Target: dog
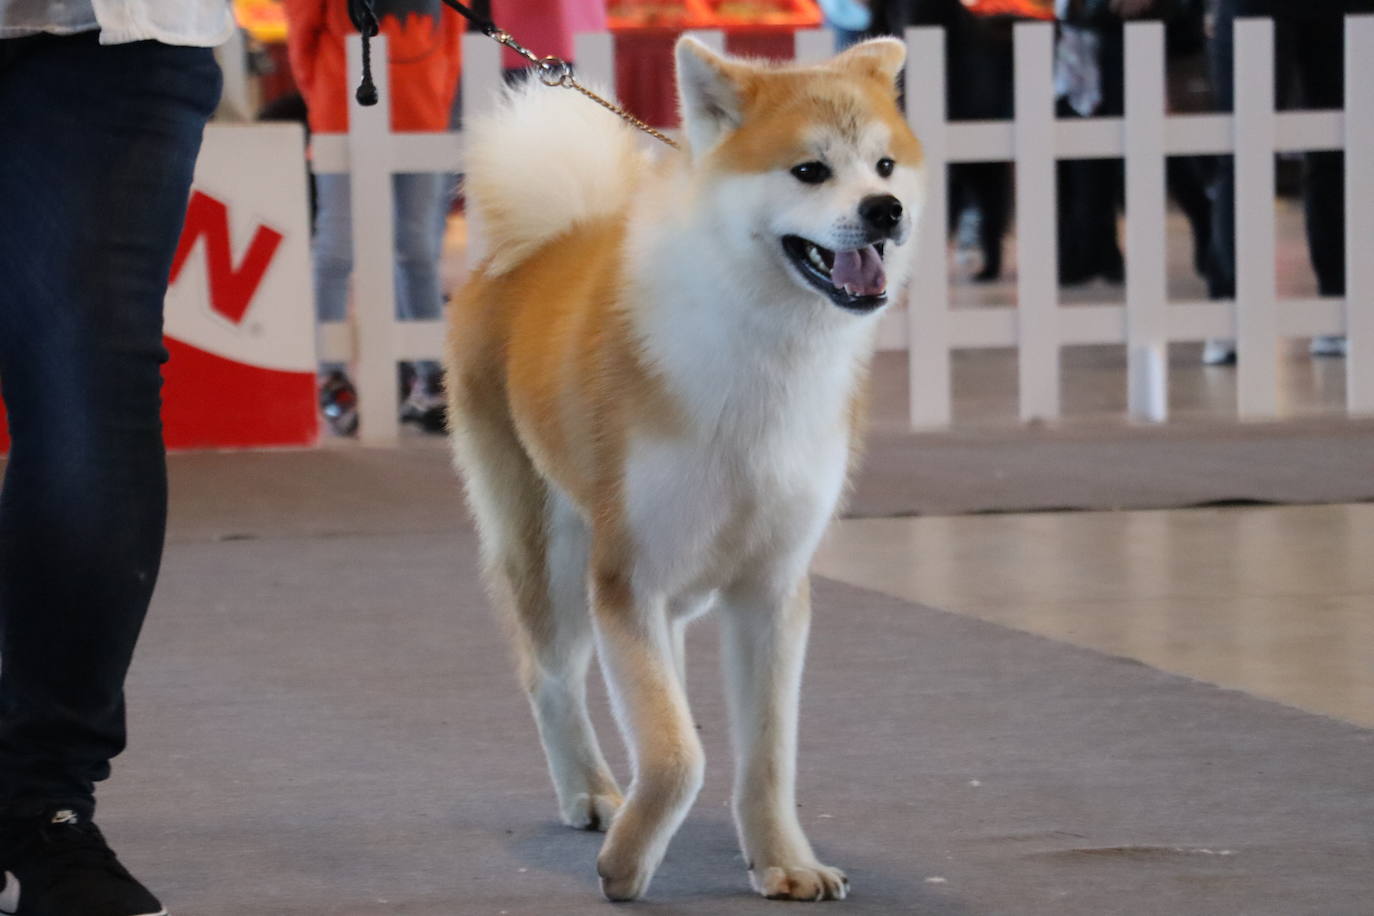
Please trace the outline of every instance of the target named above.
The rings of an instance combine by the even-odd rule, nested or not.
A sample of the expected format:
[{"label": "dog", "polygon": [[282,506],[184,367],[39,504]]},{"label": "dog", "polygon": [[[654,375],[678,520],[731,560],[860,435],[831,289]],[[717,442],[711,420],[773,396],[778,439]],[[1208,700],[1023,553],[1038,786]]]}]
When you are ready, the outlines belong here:
[{"label": "dog", "polygon": [[[906,51],[894,38],[868,41],[817,67],[782,66],[728,58],[685,36],[674,48],[686,148],[653,161],[634,129],[578,94],[530,84],[516,90],[468,132],[466,190],[487,249],[451,306],[445,351],[452,449],[479,532],[486,575],[496,603],[507,609],[520,667],[565,824],[608,832],[596,863],[604,896],[617,902],[642,896],[703,782],[704,758],[685,695],[684,628],[711,608],[719,615],[735,758],[734,815],[754,889],[772,898],[842,899],[849,887],[843,871],[819,862],[797,818],[794,796],[799,686],[809,625],[808,565],[836,508],[856,453],[878,315],[907,283],[923,183],[921,147],[898,110],[894,85]],[[624,795],[601,752],[587,711],[584,681],[595,649],[634,768]]]}]

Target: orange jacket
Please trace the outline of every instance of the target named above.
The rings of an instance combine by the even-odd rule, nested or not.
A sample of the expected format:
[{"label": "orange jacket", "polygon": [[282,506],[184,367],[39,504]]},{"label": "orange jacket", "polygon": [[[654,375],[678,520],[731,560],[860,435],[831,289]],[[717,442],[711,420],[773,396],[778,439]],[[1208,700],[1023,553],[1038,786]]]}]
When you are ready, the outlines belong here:
[{"label": "orange jacket", "polygon": [[[391,117],[393,131],[447,131],[460,69],[461,41],[466,21],[437,0],[375,0],[376,11],[388,43]],[[344,0],[284,0],[288,23],[287,44],[293,75],[307,104],[310,127],[314,132],[342,132],[348,129],[348,105],[357,86],[348,85],[344,38],[355,33]]]}]

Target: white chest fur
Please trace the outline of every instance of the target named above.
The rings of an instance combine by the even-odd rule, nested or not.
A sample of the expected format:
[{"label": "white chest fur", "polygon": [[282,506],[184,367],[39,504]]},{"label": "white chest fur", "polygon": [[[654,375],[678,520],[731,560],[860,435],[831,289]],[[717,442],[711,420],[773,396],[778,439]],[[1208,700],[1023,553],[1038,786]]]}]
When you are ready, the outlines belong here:
[{"label": "white chest fur", "polygon": [[802,574],[841,494],[848,460],[851,402],[861,367],[872,344],[872,322],[802,301],[742,304],[737,296],[690,296],[690,290],[678,286],[679,295],[660,295],[639,322],[651,363],[686,416],[687,434],[660,438],[641,437],[632,442],[625,476],[627,507],[636,549],[636,583],[640,589],[667,594],[723,587],[740,578],[789,581]]}]

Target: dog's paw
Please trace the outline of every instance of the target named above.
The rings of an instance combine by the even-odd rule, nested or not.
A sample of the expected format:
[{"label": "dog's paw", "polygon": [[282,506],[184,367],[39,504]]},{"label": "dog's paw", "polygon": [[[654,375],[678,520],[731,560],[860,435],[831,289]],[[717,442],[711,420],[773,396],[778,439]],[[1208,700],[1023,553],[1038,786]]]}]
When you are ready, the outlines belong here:
[{"label": "dog's paw", "polygon": [[603,895],[612,902],[621,902],[637,900],[647,888],[653,872],[636,858],[619,856],[603,851],[597,861],[597,870]]},{"label": "dog's paw", "polygon": [[561,807],[562,822],[575,829],[604,832],[608,829],[615,814],[622,802],[620,794],[589,794],[583,793],[572,796]]},{"label": "dog's paw", "polygon": [[764,867],[750,872],[751,883],[757,892],[770,899],[806,901],[844,900],[849,891],[849,882],[842,870],[817,863],[811,863],[806,865],[789,865]]}]

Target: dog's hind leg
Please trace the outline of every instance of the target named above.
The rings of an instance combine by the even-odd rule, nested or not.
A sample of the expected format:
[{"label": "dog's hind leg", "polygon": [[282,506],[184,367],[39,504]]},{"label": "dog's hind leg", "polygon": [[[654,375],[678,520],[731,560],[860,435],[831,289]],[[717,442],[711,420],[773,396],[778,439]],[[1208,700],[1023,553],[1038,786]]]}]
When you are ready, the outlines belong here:
[{"label": "dog's hind leg", "polygon": [[733,805],[741,843],[755,890],[770,898],[807,900],[844,899],[849,883],[842,871],[818,862],[796,814],[795,783],[799,691],[810,617],[809,584],[805,579],[789,594],[778,594],[769,586],[748,586],[731,589],[720,601],[723,660],[736,761]]},{"label": "dog's hind leg", "polygon": [[585,594],[586,568],[585,526],[567,504],[554,494],[530,462],[505,414],[490,406],[500,401],[489,396],[476,403],[455,396],[454,445],[481,536],[485,563],[495,602],[503,608],[516,646],[521,682],[527,692],[558,798],[561,818],[568,825],[583,829],[606,829],[622,797],[599,746],[586,707],[586,678],[594,645]]},{"label": "dog's hind leg", "polygon": [[675,671],[685,691],[686,689],[686,668],[685,649],[686,631],[691,622],[709,610],[717,595],[713,592],[689,592],[669,602],[667,607],[670,631],[670,638]]},{"label": "dog's hind leg", "polygon": [[611,900],[632,900],[642,895],[703,783],[704,756],[691,716],[675,656],[675,641],[665,599],[636,595],[629,573],[628,559],[593,557],[592,598],[599,656],[634,766],[634,779],[624,804],[615,819],[596,862],[603,892]]},{"label": "dog's hind leg", "polygon": [[578,828],[607,830],[622,796],[600,749],[586,706],[586,681],[593,650],[592,623],[587,601],[587,533],[585,524],[568,501],[551,492],[547,509],[545,565],[548,588],[548,606],[537,610],[537,616],[548,615],[547,625],[540,619],[531,619],[531,656],[526,668],[526,685],[560,803],[563,822]]}]

